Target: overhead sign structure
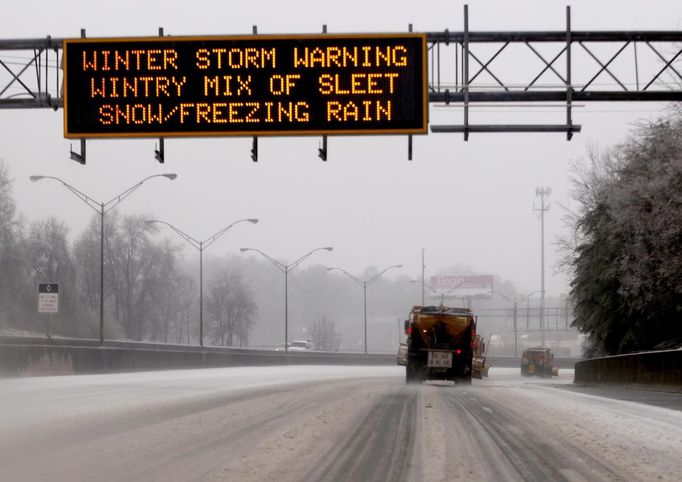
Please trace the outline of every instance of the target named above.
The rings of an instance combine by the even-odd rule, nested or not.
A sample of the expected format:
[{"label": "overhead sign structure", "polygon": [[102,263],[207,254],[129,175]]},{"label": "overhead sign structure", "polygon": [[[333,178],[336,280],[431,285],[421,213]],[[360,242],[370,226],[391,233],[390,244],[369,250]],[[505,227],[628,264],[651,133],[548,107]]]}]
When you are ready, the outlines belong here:
[{"label": "overhead sign structure", "polygon": [[41,313],[58,313],[59,287],[58,283],[42,283],[38,285],[38,311]]},{"label": "overhead sign structure", "polygon": [[64,136],[70,138],[216,136],[391,134],[412,134],[427,133],[427,101],[426,34],[395,34],[339,35],[324,34],[291,36],[169,37],[64,40]]}]

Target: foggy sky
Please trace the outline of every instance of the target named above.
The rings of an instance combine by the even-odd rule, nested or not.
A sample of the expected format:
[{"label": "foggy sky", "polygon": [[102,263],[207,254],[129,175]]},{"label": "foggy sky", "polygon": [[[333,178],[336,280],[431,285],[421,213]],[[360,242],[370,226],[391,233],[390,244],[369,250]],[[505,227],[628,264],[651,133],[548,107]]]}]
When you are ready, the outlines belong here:
[{"label": "foggy sky", "polygon": [[[82,166],[68,159],[70,141],[63,138],[62,110],[0,110],[0,156],[10,168],[18,210],[30,221],[54,216],[71,224],[73,237],[84,229],[93,212],[56,182],[30,183],[28,176],[36,174],[57,176],[98,200],[105,202],[148,175],[177,172],[178,180],[153,179],[120,205],[120,213],[146,215],[169,222],[198,239],[205,239],[238,218],[259,217],[259,225],[240,224],[210,248],[213,254],[236,253],[240,247],[256,247],[276,258],[291,262],[315,247],[334,246],[333,253],[319,252],[307,262],[339,267],[359,275],[369,266],[381,268],[399,263],[405,267],[387,274],[420,277],[422,247],[426,249],[427,278],[455,265],[467,265],[478,274],[496,274],[516,284],[519,293],[529,293],[540,288],[540,224],[534,208],[536,186],[552,186],[551,208],[546,217],[547,294],[556,296],[568,290],[568,279],[553,268],[558,258],[553,241],[564,233],[561,205],[570,205],[568,175],[570,162],[585,155],[590,144],[605,148],[624,139],[636,119],[655,119],[666,107],[661,104],[600,104],[575,108],[574,122],[583,128],[569,143],[563,134],[472,134],[468,143],[458,134],[431,134],[414,138],[414,161],[407,161],[407,137],[329,137],[329,162],[323,162],[316,156],[320,137],[260,138],[258,163],[250,162],[250,139],[175,139],[166,141],[166,164],[158,164],[153,157],[154,139],[138,140],[88,141],[87,165]],[[462,2],[348,1],[233,2],[221,1],[71,1],[10,2],[3,7],[1,38],[78,37],[84,27],[89,37],[156,35],[161,26],[167,35],[248,34],[256,24],[260,33],[319,33],[325,23],[329,32],[405,32],[411,22],[415,31],[462,30]],[[675,30],[682,24],[681,1],[571,1],[469,1],[470,30],[562,30],[565,26],[565,5],[571,4],[573,30]],[[449,123],[461,123],[461,110],[431,107],[431,123],[449,115]],[[499,118],[521,123],[540,123],[540,117],[511,110]],[[564,112],[554,108],[554,123],[564,123]]]}]

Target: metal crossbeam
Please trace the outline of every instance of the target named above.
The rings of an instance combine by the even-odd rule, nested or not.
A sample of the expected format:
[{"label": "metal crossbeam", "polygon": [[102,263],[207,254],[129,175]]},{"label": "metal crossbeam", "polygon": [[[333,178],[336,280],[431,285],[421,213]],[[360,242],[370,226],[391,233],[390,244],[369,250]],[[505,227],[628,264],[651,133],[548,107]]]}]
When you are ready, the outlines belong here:
[{"label": "metal crossbeam", "polygon": [[[60,54],[62,47],[62,39],[55,39],[48,37],[41,39],[20,39],[0,40],[0,97],[0,108],[51,108],[56,110],[63,105],[61,90],[62,75],[60,65]],[[51,76],[54,80],[54,85],[50,83]]]}]

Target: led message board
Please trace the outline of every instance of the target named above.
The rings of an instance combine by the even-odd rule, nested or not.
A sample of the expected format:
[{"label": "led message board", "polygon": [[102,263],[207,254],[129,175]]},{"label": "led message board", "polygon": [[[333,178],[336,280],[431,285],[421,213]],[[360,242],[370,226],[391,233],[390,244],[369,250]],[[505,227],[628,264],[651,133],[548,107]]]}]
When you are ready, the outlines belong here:
[{"label": "led message board", "polygon": [[64,136],[70,138],[256,135],[411,134],[425,133],[427,128],[426,39],[424,34],[326,35],[290,36],[178,37],[98,39],[74,39],[64,41],[65,86],[64,91]]}]

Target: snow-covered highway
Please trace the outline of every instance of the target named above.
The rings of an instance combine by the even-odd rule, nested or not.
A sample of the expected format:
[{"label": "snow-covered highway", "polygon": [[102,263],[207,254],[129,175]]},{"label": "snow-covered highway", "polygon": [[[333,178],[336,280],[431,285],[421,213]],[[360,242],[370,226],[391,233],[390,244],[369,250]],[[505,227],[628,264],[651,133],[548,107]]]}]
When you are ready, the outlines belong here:
[{"label": "snow-covered highway", "polygon": [[[467,386],[431,383],[420,386],[406,386],[402,367],[334,367],[284,366],[280,367],[234,368],[0,380],[0,481],[314,481],[569,480],[678,480],[682,470],[682,410],[598,396],[589,390],[570,390],[573,372],[563,369],[558,380],[520,378],[517,369],[492,368],[490,377]],[[670,395],[673,407],[682,395]]]}]

